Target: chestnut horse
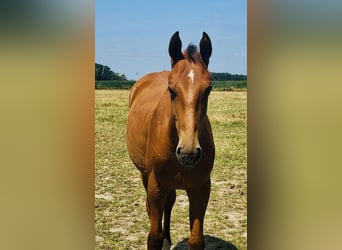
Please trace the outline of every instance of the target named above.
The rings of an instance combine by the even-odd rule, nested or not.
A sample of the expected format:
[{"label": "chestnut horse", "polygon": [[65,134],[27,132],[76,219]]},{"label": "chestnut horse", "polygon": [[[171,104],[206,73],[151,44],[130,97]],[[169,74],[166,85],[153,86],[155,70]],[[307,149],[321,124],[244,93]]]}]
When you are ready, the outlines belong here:
[{"label": "chestnut horse", "polygon": [[[132,88],[130,94],[128,119],[126,136],[129,155],[135,166],[140,170],[143,184],[146,190],[147,196],[146,205],[151,227],[148,235],[147,244],[148,249],[160,249],[171,246],[170,227],[171,211],[176,198],[176,189],[185,189],[189,198],[190,208],[189,215],[191,233],[188,242],[189,249],[204,249],[203,222],[210,194],[211,181],[210,176],[213,166],[215,154],[215,149],[210,122],[206,113],[209,93],[211,89],[211,76],[207,69],[212,50],[211,42],[209,37],[204,31],[200,44],[200,51],[192,44],[182,53],[181,48],[182,44],[178,30],[170,40],[169,48],[172,70],[148,74],[138,80]],[[161,223],[164,215],[163,228]]]}]

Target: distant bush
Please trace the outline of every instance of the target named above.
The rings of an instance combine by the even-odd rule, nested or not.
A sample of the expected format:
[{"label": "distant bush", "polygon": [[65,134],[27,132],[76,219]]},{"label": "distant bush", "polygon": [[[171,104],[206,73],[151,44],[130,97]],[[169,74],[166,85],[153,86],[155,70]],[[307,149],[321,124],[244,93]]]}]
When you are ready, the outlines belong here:
[{"label": "distant bush", "polygon": [[211,77],[213,81],[246,81],[247,79],[247,75],[240,74],[236,74],[224,73],[211,72]]},{"label": "distant bush", "polygon": [[126,76],[112,71],[109,66],[104,65],[96,63],[95,64],[95,77],[96,81],[105,80],[127,80]]},{"label": "distant bush", "polygon": [[216,80],[212,81],[213,89],[213,90],[222,91],[239,91],[247,89],[247,81],[214,81]]},{"label": "distant bush", "polygon": [[136,81],[118,80],[103,80],[101,81],[96,81],[95,84],[95,89],[130,89],[133,85],[135,82]]}]

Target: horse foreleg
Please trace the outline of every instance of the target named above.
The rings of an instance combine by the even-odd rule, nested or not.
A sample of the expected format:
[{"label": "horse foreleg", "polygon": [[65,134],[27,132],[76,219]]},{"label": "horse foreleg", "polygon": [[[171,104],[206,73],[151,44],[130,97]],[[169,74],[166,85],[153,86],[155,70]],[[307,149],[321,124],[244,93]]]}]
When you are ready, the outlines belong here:
[{"label": "horse foreleg", "polygon": [[149,217],[150,219],[150,214],[151,214],[148,198],[148,176],[147,176],[143,174],[141,174],[142,181],[146,192],[147,197],[146,200],[146,210]]},{"label": "horse foreleg", "polygon": [[203,184],[200,188],[196,189],[188,189],[187,192],[189,198],[190,206],[189,216],[190,222],[190,226],[191,234],[188,241],[188,245],[190,250],[203,250],[205,246],[203,234],[203,228],[204,218],[207,206],[209,200],[211,183],[209,178],[209,180]]},{"label": "horse foreleg", "polygon": [[[171,244],[170,227],[170,221],[172,208],[175,202],[176,198],[176,192],[174,189],[172,192],[171,190],[167,197],[164,210],[164,231],[165,237],[168,242],[168,244],[171,248]],[[164,248],[167,249],[167,247]]]},{"label": "horse foreleg", "polygon": [[162,249],[164,240],[164,234],[162,228],[162,222],[163,212],[166,200],[167,192],[161,189],[157,182],[153,172],[152,172],[148,178],[147,193],[147,197],[148,207],[150,214],[149,213],[150,225],[151,225],[149,234],[148,235],[147,246],[148,250],[158,250]]}]

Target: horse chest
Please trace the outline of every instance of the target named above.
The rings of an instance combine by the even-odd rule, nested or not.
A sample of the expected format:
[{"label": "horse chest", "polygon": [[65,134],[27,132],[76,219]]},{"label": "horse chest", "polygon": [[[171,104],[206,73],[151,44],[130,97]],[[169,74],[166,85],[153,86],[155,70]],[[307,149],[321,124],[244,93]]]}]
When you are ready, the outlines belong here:
[{"label": "horse chest", "polygon": [[172,161],[172,163],[166,163],[162,165],[154,166],[153,170],[155,176],[157,180],[164,188],[173,190],[178,189],[184,189],[195,188],[201,185],[207,179],[210,174],[211,168],[203,165],[204,164],[199,164],[193,167],[184,168],[184,167],[179,166],[176,161]]}]

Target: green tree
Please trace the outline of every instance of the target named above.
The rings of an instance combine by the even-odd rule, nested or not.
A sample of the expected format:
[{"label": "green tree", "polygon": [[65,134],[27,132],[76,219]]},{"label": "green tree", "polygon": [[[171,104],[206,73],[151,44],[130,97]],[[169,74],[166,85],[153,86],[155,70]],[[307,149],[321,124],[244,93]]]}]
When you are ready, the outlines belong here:
[{"label": "green tree", "polygon": [[222,81],[233,80],[241,81],[243,80],[247,80],[247,75],[238,74],[222,73],[218,73],[212,72],[212,80]]},{"label": "green tree", "polygon": [[95,80],[127,80],[126,76],[125,75],[121,75],[118,73],[113,72],[108,66],[96,63],[95,64]]}]

